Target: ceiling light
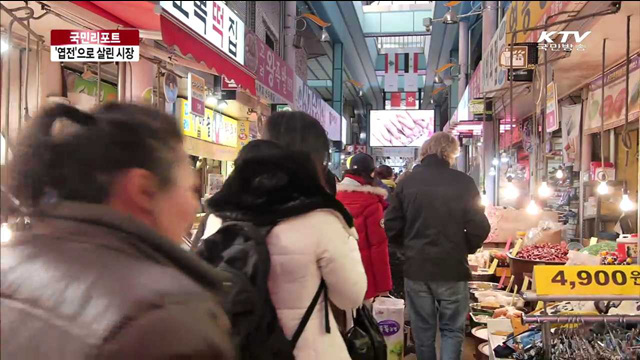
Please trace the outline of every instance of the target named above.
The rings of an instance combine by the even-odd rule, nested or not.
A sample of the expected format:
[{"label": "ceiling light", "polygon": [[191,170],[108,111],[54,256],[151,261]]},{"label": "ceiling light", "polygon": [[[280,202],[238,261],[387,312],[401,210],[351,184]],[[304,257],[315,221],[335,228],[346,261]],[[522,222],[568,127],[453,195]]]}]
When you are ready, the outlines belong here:
[{"label": "ceiling light", "polygon": [[605,195],[609,193],[609,188],[607,184],[607,181],[603,181],[598,185],[597,190],[598,194],[603,195]]},{"label": "ceiling light", "polygon": [[550,196],[551,194],[551,189],[548,185],[546,181],[543,181],[541,185],[538,190],[538,195],[542,198],[546,198]]},{"label": "ceiling light", "polygon": [[505,191],[505,197],[509,200],[514,200],[518,197],[520,192],[516,186],[510,181],[507,184]]},{"label": "ceiling light", "polygon": [[0,40],[0,52],[3,53],[9,49],[9,46],[6,40],[5,39],[1,39],[3,40]]},{"label": "ceiling light", "polygon": [[489,172],[489,176],[494,176],[496,175],[496,171],[495,167],[491,167],[491,168]]},{"label": "ceiling light", "polygon": [[535,201],[532,198],[529,204],[526,209],[527,213],[531,215],[536,215],[540,212],[540,208]]},{"label": "ceiling light", "polygon": [[499,165],[499,161],[498,158],[494,158],[492,161],[492,165],[497,166]]},{"label": "ceiling light", "polygon": [[563,179],[565,175],[563,170],[562,167],[559,167],[558,170],[557,170],[555,175],[557,179]]},{"label": "ceiling light", "polygon": [[3,223],[1,224],[0,233],[0,242],[4,244],[4,243],[8,243],[11,240],[12,236],[12,231],[7,223]]},{"label": "ceiling light", "polygon": [[331,39],[328,33],[324,27],[322,30],[320,41],[323,42],[330,42]]},{"label": "ceiling light", "polygon": [[358,94],[359,97],[363,97],[364,95],[364,93],[362,89],[359,89]]},{"label": "ceiling light", "polygon": [[229,103],[225,100],[221,100],[223,101],[218,102],[217,107],[217,109],[221,111],[227,108],[228,104]]},{"label": "ceiling light", "polygon": [[501,162],[503,163],[507,163],[509,162],[509,158],[507,154],[506,153],[502,153],[501,158]]},{"label": "ceiling light", "polygon": [[213,95],[209,95],[206,99],[206,102],[205,102],[207,106],[214,108],[216,107],[218,103],[218,99],[214,96]]},{"label": "ceiling light", "polygon": [[434,79],[434,83],[437,84],[443,84],[444,82],[442,78],[439,74],[436,74],[436,75]]},{"label": "ceiling light", "polygon": [[625,190],[624,195],[623,193],[622,199],[620,203],[620,209],[624,212],[626,212],[634,210],[635,206],[634,204],[629,197],[628,191]]},{"label": "ceiling light", "polygon": [[442,19],[443,23],[446,24],[457,24],[459,21],[457,13],[452,9],[450,8],[448,12],[446,13]]}]

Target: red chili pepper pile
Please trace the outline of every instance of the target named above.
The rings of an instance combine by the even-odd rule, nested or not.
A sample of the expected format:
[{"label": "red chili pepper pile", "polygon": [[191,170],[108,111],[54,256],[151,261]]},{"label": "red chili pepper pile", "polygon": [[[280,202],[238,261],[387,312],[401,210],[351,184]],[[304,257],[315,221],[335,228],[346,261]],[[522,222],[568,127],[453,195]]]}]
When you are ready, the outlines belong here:
[{"label": "red chili pepper pile", "polygon": [[568,262],[568,249],[565,243],[557,244],[550,244],[546,243],[544,244],[538,244],[525,247],[518,252],[517,257],[522,259],[529,260],[564,262]]}]

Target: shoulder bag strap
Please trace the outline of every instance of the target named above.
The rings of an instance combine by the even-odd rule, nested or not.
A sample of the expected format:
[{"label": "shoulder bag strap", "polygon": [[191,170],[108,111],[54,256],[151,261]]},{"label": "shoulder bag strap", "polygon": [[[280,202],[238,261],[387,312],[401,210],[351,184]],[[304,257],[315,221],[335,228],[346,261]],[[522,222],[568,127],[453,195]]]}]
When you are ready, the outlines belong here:
[{"label": "shoulder bag strap", "polygon": [[319,301],[322,294],[324,293],[325,307],[325,328],[327,333],[330,333],[330,325],[329,310],[328,295],[326,289],[326,285],[323,278],[318,289],[311,303],[307,309],[296,330],[291,340],[291,345],[295,350],[297,343],[301,336],[313,313]]}]

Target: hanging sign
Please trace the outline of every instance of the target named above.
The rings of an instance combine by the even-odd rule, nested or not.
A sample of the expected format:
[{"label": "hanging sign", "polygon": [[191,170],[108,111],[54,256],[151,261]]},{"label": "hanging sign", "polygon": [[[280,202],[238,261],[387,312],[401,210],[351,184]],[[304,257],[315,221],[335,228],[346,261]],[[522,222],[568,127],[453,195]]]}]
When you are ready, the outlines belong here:
[{"label": "hanging sign", "polygon": [[545,266],[534,266],[534,277],[536,285],[536,291],[538,295],[638,295],[640,287],[640,271],[637,266],[616,265],[598,266],[587,266],[545,265]]},{"label": "hanging sign", "polygon": [[241,64],[244,64],[245,38],[245,31],[244,24],[237,15],[227,7],[223,1],[159,1],[162,9],[174,17],[208,42]]},{"label": "hanging sign", "polygon": [[247,69],[256,75],[256,90],[258,95],[273,104],[293,103],[294,99],[294,70],[265,43],[259,39],[255,33],[251,32],[247,32],[245,36],[246,49],[245,60]]},{"label": "hanging sign", "polygon": [[547,85],[546,113],[545,117],[546,119],[546,132],[554,132],[560,128],[560,124],[558,111],[557,92],[556,83],[552,82]]},{"label": "hanging sign", "polygon": [[180,110],[179,117],[183,130],[183,135],[191,137],[197,137],[196,125],[190,113],[188,101],[184,99],[180,98],[176,100],[178,103],[176,108]]},{"label": "hanging sign", "polygon": [[296,86],[295,109],[306,113],[318,120],[325,130],[329,139],[335,141],[341,141],[341,117],[330,105],[326,103],[318,93],[312,88],[307,85],[303,80],[296,76]]},{"label": "hanging sign", "polygon": [[[604,123],[605,129],[610,129],[624,124],[625,112],[625,93],[626,89],[625,78],[626,74],[625,63],[623,62],[605,73],[604,99],[604,103],[601,105],[602,83],[602,78],[601,76],[591,82],[589,86],[588,103],[584,120],[584,135],[595,133],[600,131],[601,123],[601,112],[604,111]],[[631,57],[629,67],[629,88],[627,104],[629,108],[629,121],[636,121],[640,116],[640,54],[636,54]]]},{"label": "hanging sign", "polygon": [[51,30],[51,62],[62,62],[66,61],[77,62],[138,62],[140,51],[139,47],[140,37],[138,30]]},{"label": "hanging sign", "polygon": [[192,73],[188,73],[188,101],[191,106],[190,110],[192,114],[202,117],[206,116],[205,115],[205,91],[206,85],[204,79]]}]

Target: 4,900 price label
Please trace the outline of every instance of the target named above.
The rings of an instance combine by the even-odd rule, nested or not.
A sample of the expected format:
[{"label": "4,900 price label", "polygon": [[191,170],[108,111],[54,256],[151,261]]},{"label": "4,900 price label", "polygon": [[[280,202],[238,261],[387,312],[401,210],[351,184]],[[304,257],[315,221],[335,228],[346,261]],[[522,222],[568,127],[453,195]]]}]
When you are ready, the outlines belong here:
[{"label": "4,900 price label", "polygon": [[640,297],[640,267],[634,265],[629,266],[535,266],[534,273],[536,285],[536,293],[539,295],[636,295]]}]

